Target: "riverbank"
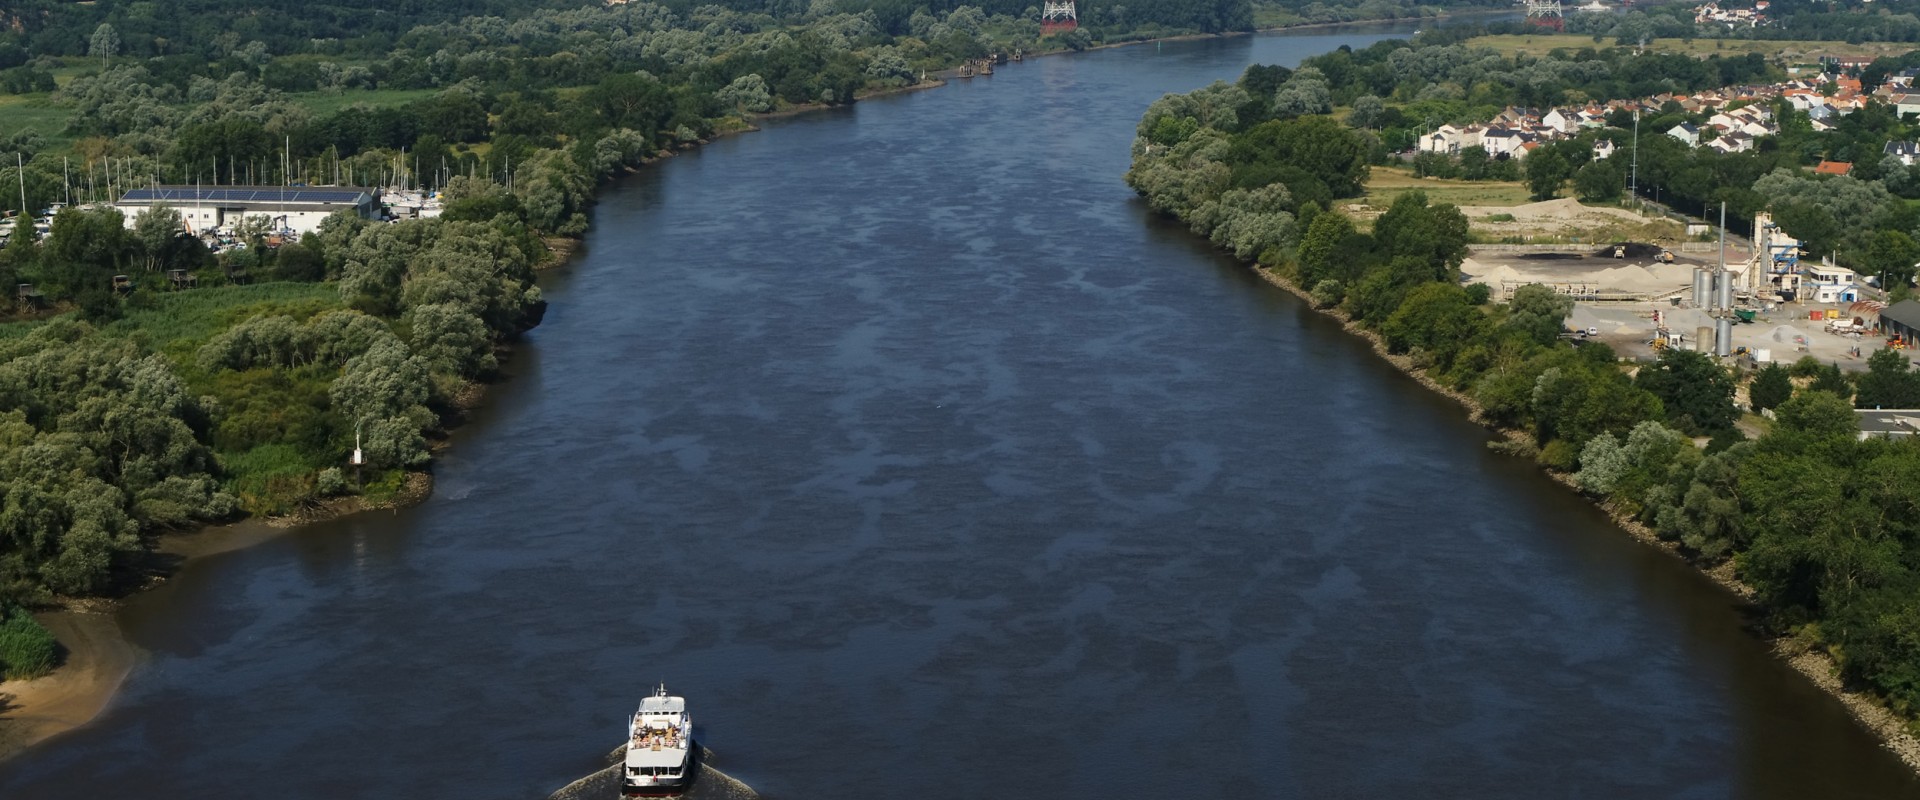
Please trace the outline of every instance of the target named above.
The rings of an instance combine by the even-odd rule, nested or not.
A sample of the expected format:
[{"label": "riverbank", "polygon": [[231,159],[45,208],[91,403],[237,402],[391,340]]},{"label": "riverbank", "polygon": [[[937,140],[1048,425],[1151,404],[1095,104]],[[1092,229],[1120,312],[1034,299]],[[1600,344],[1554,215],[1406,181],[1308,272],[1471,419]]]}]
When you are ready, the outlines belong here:
[{"label": "riverbank", "polygon": [[[49,737],[90,722],[112,698],[137,661],[137,651],[118,626],[114,616],[127,598],[162,584],[198,559],[244,549],[299,531],[304,526],[368,512],[403,508],[427,501],[434,487],[431,469],[408,472],[400,490],[391,498],[372,503],[360,495],[326,498],[286,515],[249,518],[235,522],[162,535],[138,571],[137,584],[116,598],[83,598],[34,615],[53,633],[66,655],[54,672],[36,679],[0,683],[0,762]],[[434,440],[429,449],[437,455],[464,426],[463,420],[484,402],[491,384],[475,383],[455,401],[445,437]],[[552,256],[535,267],[540,272],[569,265],[583,251],[580,237],[562,236],[542,238]],[[761,130],[752,122],[789,117],[833,108],[823,104],[806,104],[748,117],[741,128],[718,132],[712,139]],[[862,92],[857,101],[943,87],[945,80],[930,80],[914,85]],[[641,168],[696,148],[692,143],[643,158]],[[503,362],[513,347],[504,345],[498,350]]]},{"label": "riverbank", "polygon": [[[1908,722],[1871,694],[1849,690],[1838,677],[1839,664],[1827,653],[1811,649],[1792,637],[1764,637],[1774,655],[1844,706],[1851,715],[1914,772],[1920,775],[1920,740],[1911,731]],[[1315,308],[1310,294],[1276,271],[1256,264],[1251,269],[1265,282],[1295,296],[1311,310],[1341,323],[1347,332],[1368,341],[1375,355],[1424,387],[1462,405],[1471,420],[1503,438],[1488,445],[1515,454],[1535,452],[1537,445],[1526,432],[1499,428],[1487,422],[1481,404],[1470,395],[1439,383],[1407,355],[1391,353],[1384,338],[1378,332],[1365,328],[1339,308]],[[1689,557],[1675,542],[1668,541],[1614,504],[1600,502],[1579,489],[1571,474],[1542,467],[1543,473],[1581,499],[1595,504],[1627,535],[1683,561],[1746,605],[1751,605],[1755,590],[1738,579],[1731,561],[1707,562]]]},{"label": "riverbank", "polygon": [[101,712],[142,655],[123,635],[111,611],[69,611],[44,612],[35,617],[54,634],[66,649],[65,662],[51,674],[36,679],[0,682],[0,760],[50,737],[88,723]]},{"label": "riverbank", "polygon": [[[161,581],[200,558],[243,549],[298,530],[303,523],[332,519],[376,508],[393,508],[391,504],[372,505],[346,500],[336,503],[323,503],[310,512],[287,517],[247,520],[239,524],[165,536],[157,549],[163,556],[152,573],[154,582]],[[99,637],[75,637],[56,629],[56,635],[69,652],[68,665],[42,681],[57,681],[61,674],[91,658],[108,658],[122,647],[129,648],[110,613],[98,615],[105,624]],[[22,707],[0,716],[0,729],[10,728],[15,719],[43,717],[34,692],[27,692]],[[88,683],[95,713],[109,701],[127,672],[123,671],[113,680]],[[945,82],[933,81],[860,95],[862,100],[938,87]],[[0,730],[0,759],[11,755],[27,745],[15,743],[6,730]],[[755,118],[778,118],[829,108],[825,106],[793,107]],[[408,480],[421,482],[414,499],[424,499],[431,490],[431,473],[416,473]],[[92,720],[92,712],[82,719],[67,715],[64,730]],[[1103,45],[1101,49],[1147,44],[1154,39]],[[575,253],[572,249],[546,266],[562,264]],[[1175,37],[1182,39],[1217,38],[1209,34]],[[1053,54],[1080,52],[1063,48]],[[109,609],[117,607],[111,602],[99,604]],[[668,156],[684,151],[675,149],[664,154]],[[665,156],[648,159],[650,164]],[[1330,23],[1328,27],[1352,23]]]}]

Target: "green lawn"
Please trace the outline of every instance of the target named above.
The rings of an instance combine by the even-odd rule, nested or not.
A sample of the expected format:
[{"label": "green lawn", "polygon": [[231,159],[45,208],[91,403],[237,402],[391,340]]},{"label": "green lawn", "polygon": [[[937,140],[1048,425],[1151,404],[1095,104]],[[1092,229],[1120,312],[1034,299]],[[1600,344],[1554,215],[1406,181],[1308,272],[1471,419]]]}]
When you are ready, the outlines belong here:
[{"label": "green lawn", "polygon": [[1414,177],[1410,169],[1390,167],[1374,167],[1366,185],[1364,198],[1368,205],[1385,210],[1400,195],[1410,191],[1424,191],[1432,203],[1448,203],[1460,206],[1516,206],[1531,202],[1528,189],[1522,182],[1446,180]]},{"label": "green lawn", "polygon": [[[326,310],[344,307],[337,284],[278,282],[213,287],[174,292],[157,289],[166,282],[163,276],[142,273],[135,278],[144,285],[136,300],[128,304],[125,317],[106,326],[105,331],[113,335],[139,337],[158,350],[177,356],[191,352],[217,333],[245,319],[261,313],[283,313],[299,318]],[[45,318],[0,322],[0,340],[22,337],[46,322]]]},{"label": "green lawn", "polygon": [[65,129],[72,114],[71,110],[54,104],[46,93],[26,95],[0,95],[0,136],[10,136],[23,129],[33,129],[56,145],[56,149],[71,140]]},{"label": "green lawn", "polygon": [[323,92],[311,92],[289,93],[289,98],[305,107],[317,117],[322,117],[356,104],[365,104],[373,106],[389,106],[402,105],[433,96],[442,90],[436,89],[378,89],[374,90],[353,90],[334,94]]},{"label": "green lawn", "polygon": [[269,311],[288,314],[298,317],[328,309],[343,307],[337,284],[274,282],[204,288],[172,292],[157,289],[166,279],[156,275],[141,275],[141,281],[154,289],[140,304],[129,304],[126,316],[106,327],[108,333],[142,337],[150,346],[177,358],[189,354],[217,333],[244,319]]}]

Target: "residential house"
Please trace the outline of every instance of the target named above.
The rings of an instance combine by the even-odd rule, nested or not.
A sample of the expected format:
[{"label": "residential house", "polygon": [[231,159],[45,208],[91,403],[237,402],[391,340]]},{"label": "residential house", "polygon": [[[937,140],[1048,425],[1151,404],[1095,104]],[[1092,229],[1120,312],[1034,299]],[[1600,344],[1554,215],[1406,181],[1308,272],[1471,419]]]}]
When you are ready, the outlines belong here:
[{"label": "residential house", "polygon": [[1920,114],[1920,94],[1897,94],[1890,100],[1895,107],[1896,114],[1903,117],[1909,114]]},{"label": "residential house", "polygon": [[1541,117],[1542,125],[1560,134],[1571,134],[1580,127],[1581,121],[1577,112],[1563,110],[1556,108]]},{"label": "residential house", "polygon": [[1517,128],[1533,124],[1537,124],[1540,120],[1540,115],[1537,109],[1510,106],[1500,112],[1492,121],[1489,127]]},{"label": "residential house", "polygon": [[1736,132],[1728,132],[1716,137],[1706,145],[1720,153],[1746,152],[1752,150],[1755,144],[1754,138],[1746,133]]},{"label": "residential house", "polygon": [[1420,151],[1447,154],[1455,154],[1466,148],[1480,146],[1483,129],[1476,125],[1457,127],[1450,125],[1443,125],[1421,138],[1419,144]]},{"label": "residential house", "polygon": [[1916,159],[1920,159],[1920,142],[1911,142],[1893,141],[1886,144],[1884,148],[1884,155],[1898,158],[1904,166],[1911,166],[1915,163]]},{"label": "residential house", "polygon": [[1699,145],[1699,128],[1689,123],[1681,123],[1668,130],[1666,133],[1691,147]]},{"label": "residential house", "polygon": [[1529,140],[1521,131],[1506,128],[1490,127],[1482,134],[1481,141],[1482,147],[1492,157],[1525,157],[1521,147]]},{"label": "residential house", "polygon": [[1616,147],[1611,140],[1602,139],[1595,142],[1592,159],[1597,160],[1609,158],[1615,153]]}]

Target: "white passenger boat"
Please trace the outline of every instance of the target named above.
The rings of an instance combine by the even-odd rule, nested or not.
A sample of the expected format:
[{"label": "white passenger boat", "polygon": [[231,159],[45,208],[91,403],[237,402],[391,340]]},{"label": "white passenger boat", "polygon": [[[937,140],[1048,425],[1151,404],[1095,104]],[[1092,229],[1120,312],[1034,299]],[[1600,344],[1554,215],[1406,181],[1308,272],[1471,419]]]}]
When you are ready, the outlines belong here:
[{"label": "white passenger boat", "polygon": [[662,684],[653,695],[645,698],[630,722],[622,785],[622,797],[669,796],[681,794],[690,784],[693,777],[695,748],[691,718],[687,713],[684,698],[668,695]]}]

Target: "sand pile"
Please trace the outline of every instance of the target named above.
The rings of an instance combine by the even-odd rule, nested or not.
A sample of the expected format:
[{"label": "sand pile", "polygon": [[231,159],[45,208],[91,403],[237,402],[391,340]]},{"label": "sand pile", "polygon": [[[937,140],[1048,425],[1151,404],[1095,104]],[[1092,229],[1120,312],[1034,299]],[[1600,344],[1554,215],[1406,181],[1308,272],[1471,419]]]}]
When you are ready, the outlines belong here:
[{"label": "sand pile", "polygon": [[1775,328],[1767,335],[1774,341],[1782,343],[1804,341],[1804,332],[1791,326],[1782,325]]}]

